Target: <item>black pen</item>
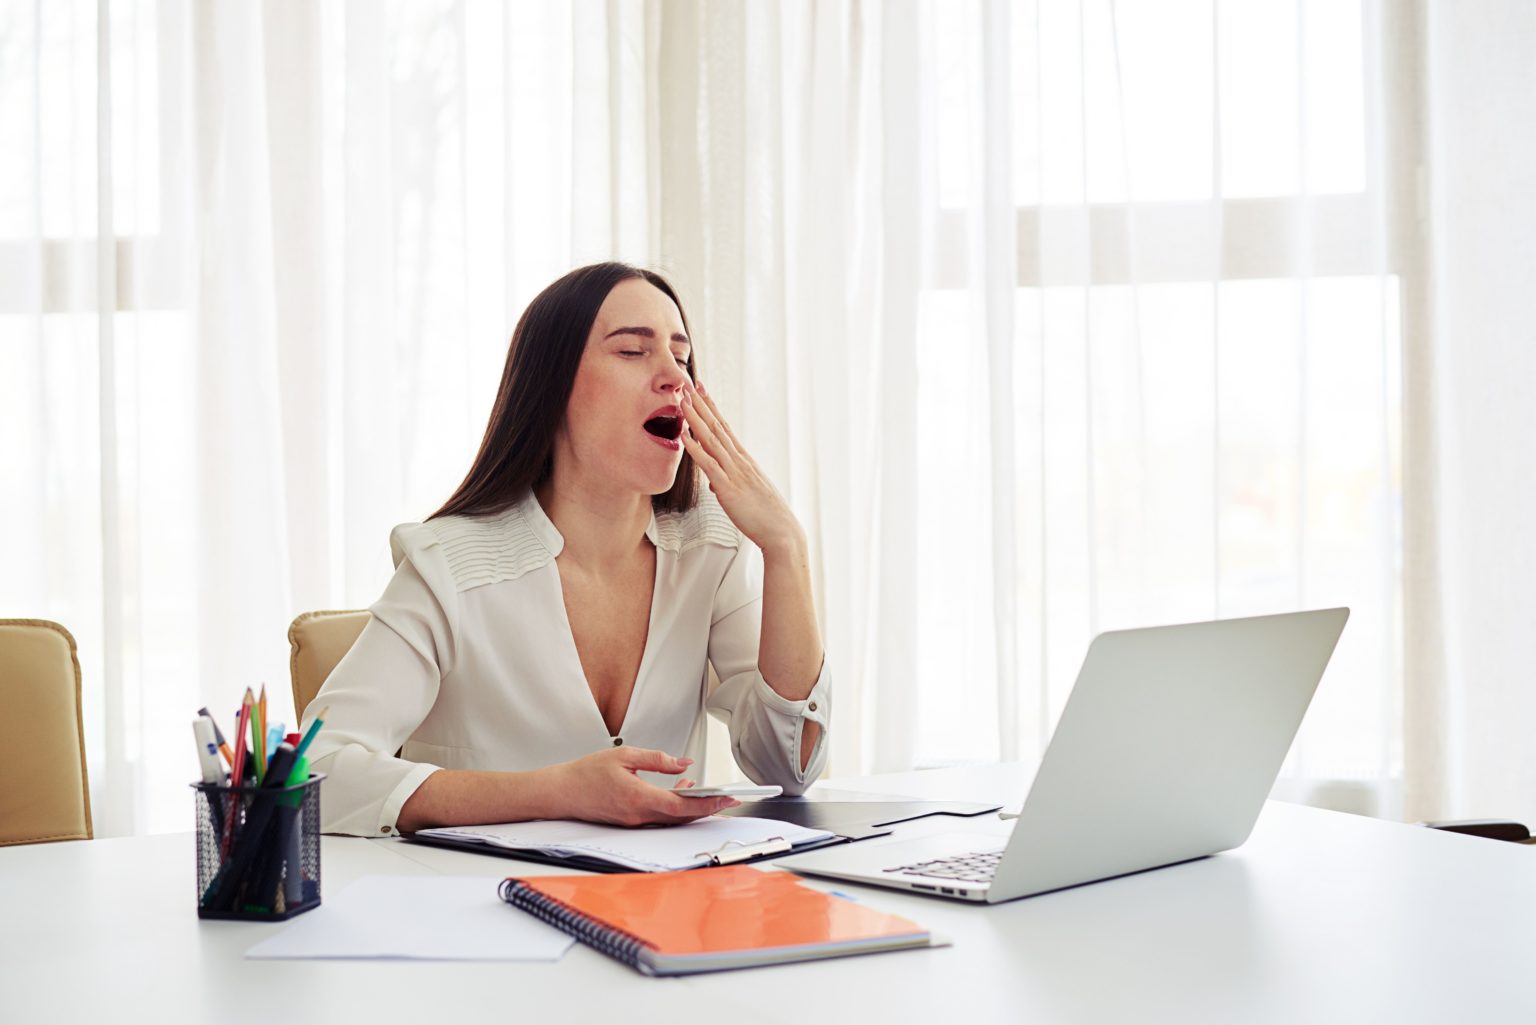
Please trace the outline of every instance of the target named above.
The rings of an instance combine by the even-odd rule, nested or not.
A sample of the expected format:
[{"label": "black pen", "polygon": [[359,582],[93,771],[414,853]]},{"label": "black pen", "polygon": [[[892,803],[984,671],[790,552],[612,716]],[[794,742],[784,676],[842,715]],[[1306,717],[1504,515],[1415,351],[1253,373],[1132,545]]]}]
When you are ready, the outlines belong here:
[{"label": "black pen", "polygon": [[[268,797],[258,792],[250,798],[249,810],[226,866],[228,873],[210,903],[219,910],[235,910],[242,906],[242,893],[255,896],[253,886],[257,873],[252,871],[267,845],[274,812],[275,795]],[[293,768],[295,754],[293,746],[283,743],[273,756],[271,770],[260,790],[279,790]]]},{"label": "black pen", "polygon": [[[246,910],[264,912],[277,910],[281,899],[290,910],[303,901],[302,872],[299,837],[298,818],[304,795],[303,785],[299,780],[301,776],[307,781],[307,759],[300,757],[294,761],[295,771],[288,776],[286,787],[294,791],[275,799],[278,803],[270,830],[274,836],[264,852],[265,862],[261,870],[254,873],[255,889],[247,892]],[[287,868],[287,885],[282,885],[285,864]]]}]

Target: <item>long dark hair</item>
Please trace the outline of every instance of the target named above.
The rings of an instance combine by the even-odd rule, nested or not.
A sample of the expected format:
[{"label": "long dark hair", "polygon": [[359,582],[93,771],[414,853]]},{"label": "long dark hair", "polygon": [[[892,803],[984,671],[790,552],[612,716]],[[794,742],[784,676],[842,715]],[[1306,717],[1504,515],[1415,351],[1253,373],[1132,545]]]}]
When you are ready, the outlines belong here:
[{"label": "long dark hair", "polygon": [[[514,329],[492,414],[478,452],[466,477],[446,503],[431,518],[452,515],[490,515],[506,510],[552,473],[554,438],[564,416],[586,341],[602,303],[617,284],[628,279],[642,279],[666,294],[677,306],[687,332],[687,319],[673,287],[656,272],[617,262],[605,262],[574,269],[544,289],[528,306]],[[694,506],[695,476],[692,459],[685,451],[672,487],[651,500],[657,511],[683,511]],[[690,350],[687,374],[694,379],[694,356]]]}]

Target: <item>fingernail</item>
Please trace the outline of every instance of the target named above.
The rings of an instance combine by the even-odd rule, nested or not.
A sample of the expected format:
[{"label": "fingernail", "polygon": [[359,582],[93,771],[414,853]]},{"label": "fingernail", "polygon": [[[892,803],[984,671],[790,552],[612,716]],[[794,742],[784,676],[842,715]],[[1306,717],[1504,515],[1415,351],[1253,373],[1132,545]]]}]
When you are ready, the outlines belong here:
[{"label": "fingernail", "polygon": [[741,802],[735,799],[728,799],[728,803],[724,807],[731,808],[740,806]]}]

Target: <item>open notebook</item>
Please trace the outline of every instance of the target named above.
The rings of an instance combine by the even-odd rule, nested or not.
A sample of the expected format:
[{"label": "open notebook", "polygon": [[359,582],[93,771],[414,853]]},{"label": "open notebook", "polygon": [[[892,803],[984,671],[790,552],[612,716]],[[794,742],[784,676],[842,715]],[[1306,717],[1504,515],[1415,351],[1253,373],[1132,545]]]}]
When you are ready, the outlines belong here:
[{"label": "open notebook", "polygon": [[503,899],[649,976],[678,975],[943,944],[916,923],[804,885],[789,873],[738,865],[691,872],[597,876],[512,877],[500,886]]},{"label": "open notebook", "polygon": [[800,852],[844,839],[830,832],[767,819],[710,816],[683,825],[636,828],[613,827],[566,820],[547,820],[497,825],[425,829],[410,835],[412,840],[600,871],[660,872],[734,863],[792,851]]}]

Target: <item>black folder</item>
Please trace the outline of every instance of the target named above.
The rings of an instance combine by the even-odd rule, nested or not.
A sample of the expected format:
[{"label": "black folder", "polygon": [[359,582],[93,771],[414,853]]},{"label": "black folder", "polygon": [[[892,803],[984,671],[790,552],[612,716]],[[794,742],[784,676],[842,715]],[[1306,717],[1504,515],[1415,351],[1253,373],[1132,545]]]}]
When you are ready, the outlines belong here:
[{"label": "black folder", "polygon": [[[792,853],[797,854],[825,846],[889,835],[898,823],[938,814],[972,817],[1001,809],[1001,804],[927,801],[919,799],[830,790],[813,792],[799,797],[783,797],[744,801],[740,806],[718,813],[725,816],[745,816],[787,822],[835,834],[831,838],[798,846],[791,851],[781,851],[739,859],[743,861],[763,860]],[[417,834],[401,834],[409,842],[519,860],[612,873],[632,870],[597,858],[547,855],[530,849],[510,849],[458,839]]]},{"label": "black folder", "polygon": [[1001,810],[1002,804],[931,801],[905,797],[830,790],[811,792],[799,797],[780,797],[742,802],[741,806],[718,813],[727,816],[747,816],[785,821],[810,828],[829,831],[849,841],[856,841],[890,834],[896,824],[938,814],[971,817]]}]

